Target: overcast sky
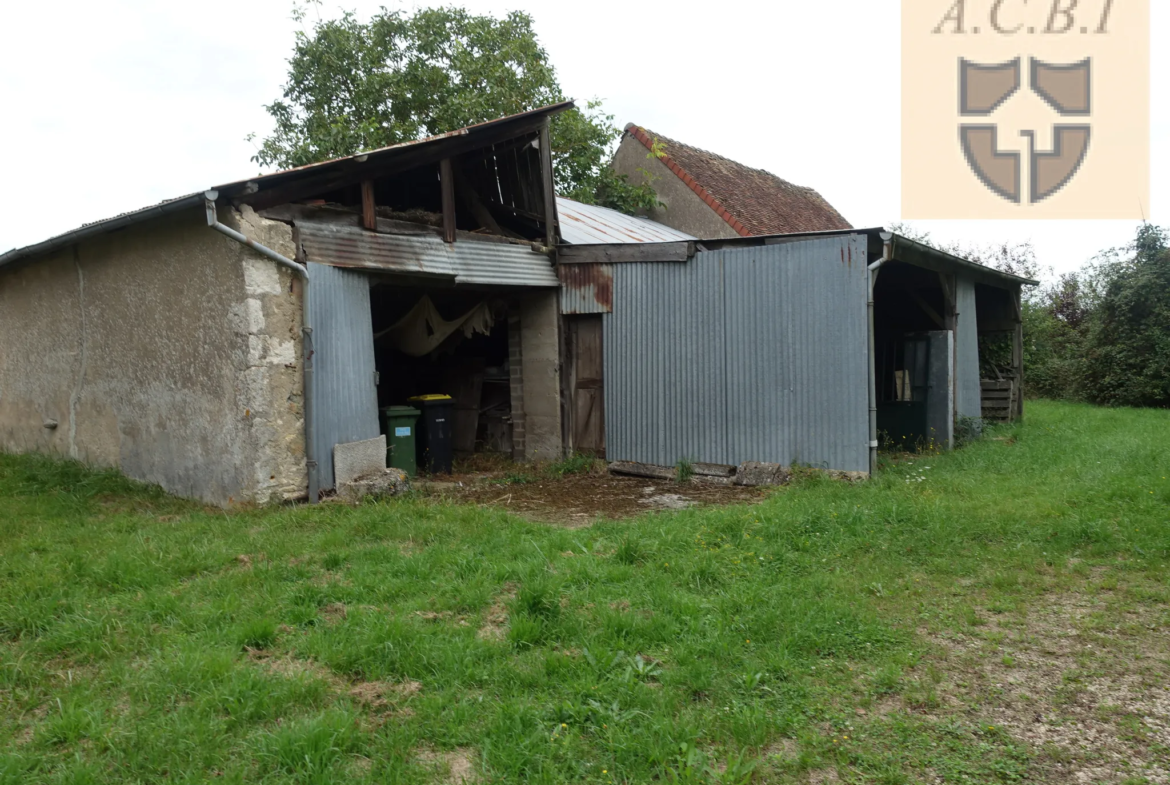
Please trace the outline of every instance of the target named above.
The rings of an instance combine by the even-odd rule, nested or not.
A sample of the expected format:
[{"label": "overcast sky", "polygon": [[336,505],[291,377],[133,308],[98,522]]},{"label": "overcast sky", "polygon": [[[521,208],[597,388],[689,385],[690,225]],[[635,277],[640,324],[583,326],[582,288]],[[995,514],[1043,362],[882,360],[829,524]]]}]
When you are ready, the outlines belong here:
[{"label": "overcast sky", "polygon": [[[4,152],[0,172],[0,250],[33,243],[88,222],[258,172],[248,134],[263,135],[270,126],[262,105],[279,96],[296,28],[289,0],[203,0],[196,4],[137,0],[6,4],[2,12],[4,34],[0,52],[0,145]],[[476,12],[499,14],[516,8],[530,13],[567,94],[579,100],[600,97],[620,125],[630,122],[817,189],[856,226],[886,225],[899,220],[899,13],[897,0],[636,3],[607,0],[466,0],[461,4]],[[1044,264],[1063,270],[1076,268],[1100,249],[1129,241],[1137,224],[1129,222],[1005,222],[959,221],[914,223],[939,238],[979,243],[1032,240]],[[1153,189],[1150,220],[1170,226],[1170,51],[1153,48]],[[1170,1],[1154,0],[1154,41],[1170,40]],[[327,3],[322,14],[347,6],[365,17],[394,1]]]}]

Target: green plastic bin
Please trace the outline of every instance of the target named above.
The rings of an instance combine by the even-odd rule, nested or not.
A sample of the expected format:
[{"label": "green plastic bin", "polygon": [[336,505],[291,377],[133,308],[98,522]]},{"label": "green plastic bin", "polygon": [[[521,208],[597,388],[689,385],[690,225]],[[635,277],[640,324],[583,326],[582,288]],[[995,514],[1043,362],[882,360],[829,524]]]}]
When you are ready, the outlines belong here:
[{"label": "green plastic bin", "polygon": [[387,437],[387,466],[401,470],[412,477],[417,474],[416,451],[416,426],[421,410],[408,406],[391,406],[382,409],[383,426]]}]

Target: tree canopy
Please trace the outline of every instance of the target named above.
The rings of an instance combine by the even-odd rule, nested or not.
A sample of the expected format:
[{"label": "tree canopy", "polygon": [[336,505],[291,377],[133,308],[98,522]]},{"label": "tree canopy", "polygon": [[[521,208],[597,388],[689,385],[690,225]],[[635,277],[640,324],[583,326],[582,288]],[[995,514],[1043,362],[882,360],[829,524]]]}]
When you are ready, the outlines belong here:
[{"label": "tree canopy", "polygon": [[[349,11],[334,19],[320,20],[298,33],[281,97],[265,107],[274,121],[274,132],[263,140],[253,160],[262,165],[289,168],[442,133],[565,100],[554,69],[533,28],[533,18],[522,12],[512,12],[501,18],[474,15],[458,7],[425,8],[412,13],[384,9],[365,22]],[[560,194],[583,201],[606,203],[628,212],[655,204],[653,188],[632,185],[612,172],[606,163],[620,132],[595,100],[553,118],[551,130],[555,181]],[[305,21],[304,10],[297,10],[296,18]]]}]

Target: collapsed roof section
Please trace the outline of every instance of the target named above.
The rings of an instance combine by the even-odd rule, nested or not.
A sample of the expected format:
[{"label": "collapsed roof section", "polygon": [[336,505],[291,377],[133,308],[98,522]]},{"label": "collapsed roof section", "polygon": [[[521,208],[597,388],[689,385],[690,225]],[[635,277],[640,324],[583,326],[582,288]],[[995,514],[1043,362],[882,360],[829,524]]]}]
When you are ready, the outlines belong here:
[{"label": "collapsed roof section", "polygon": [[[403,219],[414,222],[438,224],[447,242],[454,242],[458,232],[476,232],[552,247],[558,241],[548,124],[551,117],[575,106],[571,100],[420,140],[215,186],[221,204],[248,205],[259,212],[289,204],[331,206],[361,214],[363,227],[376,232],[379,218]],[[198,192],[83,226],[47,240],[0,255],[0,267],[49,253],[76,242],[158,217],[203,206],[204,194]]]}]

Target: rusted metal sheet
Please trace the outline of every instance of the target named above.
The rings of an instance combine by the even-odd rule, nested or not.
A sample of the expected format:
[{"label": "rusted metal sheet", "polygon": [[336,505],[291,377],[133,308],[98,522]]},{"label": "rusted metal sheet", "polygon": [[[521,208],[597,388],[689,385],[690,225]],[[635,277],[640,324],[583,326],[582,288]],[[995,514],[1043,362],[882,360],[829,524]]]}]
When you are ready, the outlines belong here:
[{"label": "rusted metal sheet", "polygon": [[693,240],[697,238],[646,218],[630,216],[608,208],[585,204],[559,196],[556,201],[562,242],[577,244],[663,242]]},{"label": "rusted metal sheet", "polygon": [[561,312],[566,315],[611,313],[613,309],[613,264],[586,264],[584,265],[559,265],[557,271],[561,284]]},{"label": "rusted metal sheet", "polygon": [[548,257],[532,250],[529,246],[485,241],[460,240],[450,244],[433,235],[403,235],[374,233],[355,227],[298,220],[299,239],[308,260],[337,267],[357,268],[381,272],[452,279],[457,284],[557,287],[559,282]]}]

